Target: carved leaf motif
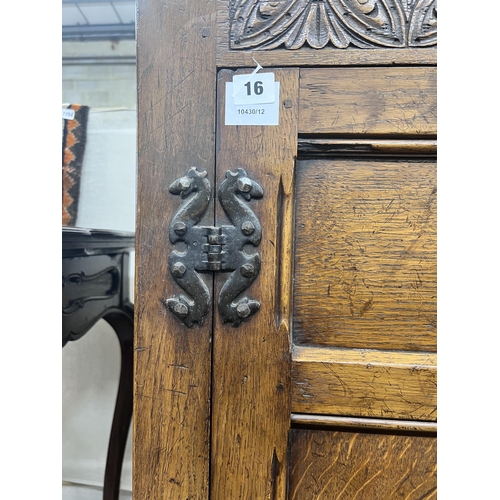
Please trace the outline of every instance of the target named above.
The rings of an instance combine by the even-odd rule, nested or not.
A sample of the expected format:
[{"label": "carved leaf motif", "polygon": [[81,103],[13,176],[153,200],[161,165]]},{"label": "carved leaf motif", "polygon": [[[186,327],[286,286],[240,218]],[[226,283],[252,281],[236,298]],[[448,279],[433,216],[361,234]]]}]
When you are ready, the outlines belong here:
[{"label": "carved leaf motif", "polygon": [[297,49],[306,43],[310,46],[317,49],[325,47],[329,43],[337,48],[346,48],[351,45],[360,48],[388,47],[399,48],[410,46],[427,46],[436,44],[437,22],[437,13],[436,0],[235,0],[231,5],[231,19],[230,44],[232,49],[242,49],[255,48],[267,51],[283,45],[288,49]]},{"label": "carved leaf motif", "polygon": [[404,14],[400,6],[396,0],[328,0],[338,17],[344,21],[346,29],[350,32],[353,39],[352,44],[358,46],[354,40],[358,36],[361,40],[366,41],[372,46],[376,45],[392,47],[399,47],[404,46],[405,41],[404,22]]},{"label": "carved leaf motif", "polygon": [[412,15],[412,23],[410,23],[409,32],[409,45],[415,47],[436,45],[437,41],[437,0],[421,0],[417,2]]}]

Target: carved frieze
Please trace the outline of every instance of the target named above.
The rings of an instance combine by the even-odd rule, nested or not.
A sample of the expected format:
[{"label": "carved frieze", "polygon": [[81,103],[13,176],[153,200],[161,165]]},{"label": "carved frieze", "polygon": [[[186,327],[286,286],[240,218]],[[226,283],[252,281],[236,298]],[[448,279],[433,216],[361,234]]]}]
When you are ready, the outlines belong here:
[{"label": "carved frieze", "polygon": [[271,50],[282,46],[288,49],[297,49],[306,44],[315,49],[331,46],[342,50],[348,47],[362,48],[388,48],[429,47],[437,44],[437,0],[229,0],[230,16],[230,48],[234,50],[243,49]]}]

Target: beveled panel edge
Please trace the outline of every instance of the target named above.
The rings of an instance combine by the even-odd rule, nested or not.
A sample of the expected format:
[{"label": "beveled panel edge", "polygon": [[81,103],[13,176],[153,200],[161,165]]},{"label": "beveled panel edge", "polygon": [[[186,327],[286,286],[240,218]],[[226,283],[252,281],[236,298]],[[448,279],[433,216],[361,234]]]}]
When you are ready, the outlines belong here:
[{"label": "beveled panel edge", "polygon": [[298,145],[298,154],[301,159],[310,157],[319,158],[330,158],[333,156],[363,156],[363,158],[377,156],[400,156],[416,157],[435,158],[437,154],[437,140],[410,140],[404,139],[400,140],[390,139],[347,139],[341,138],[307,137],[299,136]]},{"label": "beveled panel edge", "polygon": [[[294,362],[308,362],[308,361],[353,363],[357,364],[361,363],[380,364],[390,364],[394,366],[425,366],[431,368],[437,366],[437,354],[434,352],[408,351],[398,350],[388,350],[349,348],[339,348],[320,346],[302,346],[294,345],[292,348],[292,358]],[[395,359],[397,359],[398,363],[394,363]]]},{"label": "beveled panel edge", "polygon": [[437,422],[420,421],[402,420],[370,418],[330,415],[304,414],[292,413],[291,418],[291,422],[292,426],[309,426],[331,428],[343,428],[382,431],[412,432],[423,433],[437,433]]}]

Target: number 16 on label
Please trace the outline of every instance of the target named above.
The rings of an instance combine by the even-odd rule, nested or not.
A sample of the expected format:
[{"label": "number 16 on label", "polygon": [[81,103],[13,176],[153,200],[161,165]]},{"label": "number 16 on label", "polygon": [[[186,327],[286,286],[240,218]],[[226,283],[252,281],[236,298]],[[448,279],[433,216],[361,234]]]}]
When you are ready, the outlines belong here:
[{"label": "number 16 on label", "polygon": [[272,103],[276,100],[275,89],[274,73],[254,73],[256,74],[238,75],[233,77],[233,101],[235,105],[258,104]]}]

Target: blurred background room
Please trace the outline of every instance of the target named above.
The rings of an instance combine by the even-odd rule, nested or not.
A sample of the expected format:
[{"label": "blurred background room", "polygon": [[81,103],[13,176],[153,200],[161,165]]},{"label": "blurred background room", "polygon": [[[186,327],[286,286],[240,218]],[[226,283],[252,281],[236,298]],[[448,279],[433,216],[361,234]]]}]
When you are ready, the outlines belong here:
[{"label": "blurred background room", "polygon": [[[128,0],[99,1],[87,0],[62,0],[62,74],[63,148],[66,116],[76,113],[81,133],[80,163],[78,175],[71,180],[72,192],[65,220],[64,184],[63,189],[63,226],[131,232],[135,231],[136,124],[137,94],[136,75],[135,2]],[[120,348],[116,335],[108,323],[101,319],[78,342],[70,342],[62,349],[62,444],[62,500],[101,500],[108,443],[120,372]],[[131,498],[131,431],[127,443],[121,479],[120,499]],[[130,261],[130,275],[133,279],[134,260],[132,253]],[[133,280],[130,279],[130,293],[133,301]],[[63,155],[63,185],[64,181],[64,159]]]}]

